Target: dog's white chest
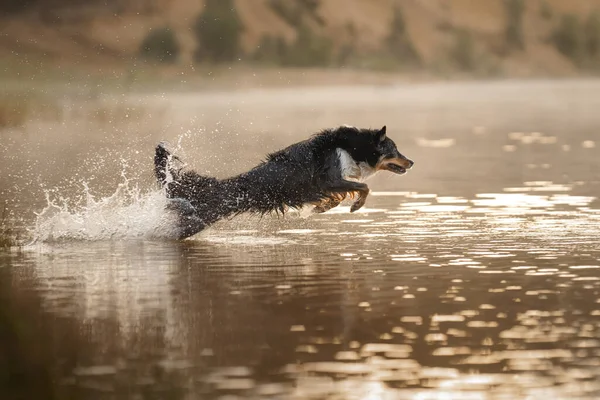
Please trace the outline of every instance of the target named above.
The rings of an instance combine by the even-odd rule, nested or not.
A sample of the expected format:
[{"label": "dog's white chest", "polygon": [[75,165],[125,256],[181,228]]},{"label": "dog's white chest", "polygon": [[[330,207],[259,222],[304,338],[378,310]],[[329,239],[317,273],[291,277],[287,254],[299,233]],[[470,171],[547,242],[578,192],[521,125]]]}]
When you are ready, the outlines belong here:
[{"label": "dog's white chest", "polygon": [[336,150],[340,164],[341,174],[342,179],[353,180],[361,182],[365,180],[376,173],[376,170],[364,162],[357,163],[348,152],[338,147]]}]

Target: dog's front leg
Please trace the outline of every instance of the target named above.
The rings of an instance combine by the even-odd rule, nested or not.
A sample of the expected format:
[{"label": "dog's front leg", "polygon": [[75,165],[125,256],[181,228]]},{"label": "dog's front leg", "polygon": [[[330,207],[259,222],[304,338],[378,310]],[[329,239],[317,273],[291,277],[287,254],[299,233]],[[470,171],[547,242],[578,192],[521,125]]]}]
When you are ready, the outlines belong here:
[{"label": "dog's front leg", "polygon": [[315,208],[313,209],[313,213],[323,213],[329,210],[338,206],[345,198],[347,194],[335,194],[315,204]]},{"label": "dog's front leg", "polygon": [[369,193],[369,189],[367,188],[366,192],[359,192],[359,194],[357,199],[352,205],[350,209],[351,214],[352,213],[358,210],[364,206],[366,202],[367,197]]},{"label": "dog's front leg", "polygon": [[366,202],[369,192],[369,187],[363,183],[344,180],[341,180],[329,186],[329,191],[335,193],[358,192],[358,196],[357,200],[353,203],[350,209],[350,212],[354,212],[363,207]]}]

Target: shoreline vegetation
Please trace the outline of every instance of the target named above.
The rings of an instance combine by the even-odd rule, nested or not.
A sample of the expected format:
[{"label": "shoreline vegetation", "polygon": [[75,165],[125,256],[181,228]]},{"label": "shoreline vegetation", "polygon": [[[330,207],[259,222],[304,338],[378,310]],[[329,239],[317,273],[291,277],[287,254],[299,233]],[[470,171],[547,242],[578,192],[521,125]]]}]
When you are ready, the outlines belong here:
[{"label": "shoreline vegetation", "polygon": [[[0,20],[10,23],[0,44],[0,80],[10,91],[47,84],[70,90],[109,91],[113,89],[132,90],[182,90],[267,88],[283,86],[405,83],[425,81],[522,78],[558,78],[580,76],[598,76],[600,72],[600,2],[585,12],[556,7],[554,1],[496,0],[477,7],[457,9],[451,3],[436,10],[423,9],[421,17],[403,3],[375,6],[386,18],[380,21],[368,21],[372,26],[359,25],[356,21],[340,19],[334,29],[331,20],[335,10],[328,10],[323,0],[267,0],[261,7],[281,29],[265,27],[260,18],[252,22],[245,6],[234,0],[204,0],[183,23],[155,18],[165,11],[158,4],[138,11],[133,3],[126,0],[97,2],[91,0],[85,4],[67,3],[49,8],[39,1],[23,2],[9,1],[6,10],[0,5]],[[123,25],[141,15],[147,17],[145,26],[136,34],[120,39],[110,47],[106,44],[111,32],[91,38],[92,27],[117,20]],[[487,14],[494,28],[486,27],[474,19]],[[173,1],[185,7],[192,7],[184,0]],[[250,26],[254,23],[262,26],[260,33]],[[363,43],[370,34],[370,44]],[[30,37],[18,38],[28,32]]]}]

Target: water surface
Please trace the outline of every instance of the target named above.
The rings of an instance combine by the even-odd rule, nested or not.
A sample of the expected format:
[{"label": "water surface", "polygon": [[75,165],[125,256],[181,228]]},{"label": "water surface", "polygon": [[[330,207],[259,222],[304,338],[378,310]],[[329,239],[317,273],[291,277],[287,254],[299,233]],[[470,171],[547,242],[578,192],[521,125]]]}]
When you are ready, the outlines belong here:
[{"label": "water surface", "polygon": [[[12,375],[5,381],[6,393],[93,399],[157,398],[208,399],[513,399],[517,398],[592,399],[600,397],[600,209],[598,199],[599,81],[436,84],[393,87],[344,88],[131,96],[130,101],[163,110],[157,125],[144,120],[103,124],[66,116],[63,121],[31,123],[23,132],[6,132],[2,152],[2,193],[19,212],[34,244],[0,252],[1,323],[7,326],[0,366]],[[417,163],[406,177],[381,174],[369,182],[373,191],[365,208],[351,215],[347,204],[324,214],[237,218],[221,223],[186,242],[148,239],[152,212],[159,210],[151,180],[152,146],[161,138],[177,143],[190,166],[221,176],[239,172],[260,160],[267,153],[325,127],[345,123],[374,127],[385,124],[400,150]],[[47,205],[46,191],[61,210],[35,225],[35,215]],[[39,381],[35,389],[22,382]]]}]

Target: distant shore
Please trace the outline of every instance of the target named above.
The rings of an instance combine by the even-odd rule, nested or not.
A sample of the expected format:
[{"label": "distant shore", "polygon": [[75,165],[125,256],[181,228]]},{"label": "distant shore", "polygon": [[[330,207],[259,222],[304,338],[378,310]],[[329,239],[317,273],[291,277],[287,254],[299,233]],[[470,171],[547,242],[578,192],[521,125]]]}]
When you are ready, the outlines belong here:
[{"label": "distant shore", "polygon": [[7,56],[0,59],[0,82],[7,91],[62,89],[69,91],[97,91],[101,92],[124,91],[191,91],[214,90],[237,90],[284,87],[370,85],[388,85],[446,81],[524,79],[561,79],[594,76],[589,74],[542,74],[532,71],[518,73],[487,75],[449,71],[443,72],[426,69],[380,70],[341,67],[333,68],[297,68],[268,66],[243,62],[236,65],[218,64],[155,66],[136,59],[119,62],[107,62],[100,65],[85,63],[76,63],[44,58]]}]

